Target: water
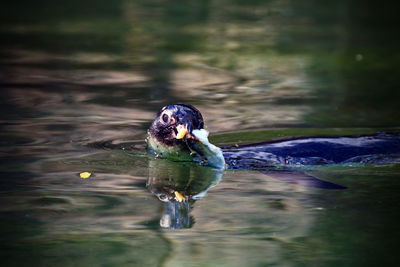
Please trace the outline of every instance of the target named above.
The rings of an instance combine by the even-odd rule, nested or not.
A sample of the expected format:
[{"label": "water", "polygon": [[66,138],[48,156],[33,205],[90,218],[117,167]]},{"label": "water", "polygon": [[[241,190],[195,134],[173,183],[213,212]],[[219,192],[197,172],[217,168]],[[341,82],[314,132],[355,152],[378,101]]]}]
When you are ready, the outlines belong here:
[{"label": "water", "polygon": [[[218,145],[252,142],[292,135],[371,133],[382,130],[399,131],[399,75],[397,65],[399,59],[395,8],[357,1],[337,1],[329,4],[316,1],[282,1],[191,1],[69,1],[62,4],[45,1],[6,3],[0,11],[1,126],[0,233],[2,263],[6,266],[111,266],[264,266],[268,265],[289,266],[395,266],[398,262],[398,235],[400,173],[398,165],[337,165],[317,168],[305,167],[300,169],[320,179],[346,186],[346,190],[327,190],[286,183],[256,171],[242,170],[219,172],[192,164],[176,163],[148,158],[143,145],[147,128],[160,107],[173,101],[194,104],[203,113],[212,141]],[[160,201],[175,197],[175,190],[196,199],[184,202]],[[89,179],[82,179],[78,174],[85,171],[93,173]]]}]

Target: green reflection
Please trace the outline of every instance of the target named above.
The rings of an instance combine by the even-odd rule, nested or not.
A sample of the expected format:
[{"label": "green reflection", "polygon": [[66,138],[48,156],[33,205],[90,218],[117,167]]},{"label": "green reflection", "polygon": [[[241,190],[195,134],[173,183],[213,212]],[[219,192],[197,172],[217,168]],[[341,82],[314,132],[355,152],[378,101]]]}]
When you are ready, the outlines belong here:
[{"label": "green reflection", "polygon": [[398,120],[400,113],[397,107],[400,94],[398,89],[400,73],[396,66],[400,56],[398,52],[398,43],[393,25],[393,9],[390,5],[386,6],[377,6],[373,2],[353,1],[336,1],[328,4],[316,1],[301,1],[293,4],[296,11],[293,15],[293,19],[299,21],[306,18],[308,22],[290,26],[284,32],[290,39],[281,39],[281,49],[290,53],[306,53],[312,58],[308,70],[308,74],[313,82],[313,89],[316,99],[311,112],[306,115],[305,119],[315,125],[332,126],[367,126],[371,127],[398,126]]},{"label": "green reflection", "polygon": [[[397,106],[399,77],[396,34],[393,22],[393,10],[390,5],[377,7],[372,3],[342,0],[327,4],[312,0],[298,2],[274,1],[232,1],[213,2],[203,1],[136,1],[66,2],[61,5],[48,1],[7,3],[0,12],[2,16],[2,38],[1,50],[7,72],[10,65],[25,65],[45,69],[63,69],[124,70],[145,77],[145,81],[133,85],[122,83],[123,92],[111,98],[99,96],[87,101],[117,106],[144,99],[148,102],[155,102],[153,109],[169,102],[190,102],[194,104],[202,103],[207,106],[214,103],[224,110],[236,111],[240,108],[245,110],[241,125],[245,126],[251,118],[259,119],[259,124],[251,124],[247,128],[292,123],[299,125],[342,127],[389,127],[398,126],[399,110]],[[100,79],[104,74],[99,72],[91,79],[99,79],[99,86],[92,89],[108,92],[116,86],[105,86]],[[260,109],[272,113],[271,117],[249,115],[254,109],[253,103],[258,103]],[[37,59],[13,61],[19,54],[20,49],[28,52]],[[12,88],[20,83],[3,82]],[[281,114],[273,114],[274,109],[281,110]],[[199,91],[191,95],[192,90]]]}]

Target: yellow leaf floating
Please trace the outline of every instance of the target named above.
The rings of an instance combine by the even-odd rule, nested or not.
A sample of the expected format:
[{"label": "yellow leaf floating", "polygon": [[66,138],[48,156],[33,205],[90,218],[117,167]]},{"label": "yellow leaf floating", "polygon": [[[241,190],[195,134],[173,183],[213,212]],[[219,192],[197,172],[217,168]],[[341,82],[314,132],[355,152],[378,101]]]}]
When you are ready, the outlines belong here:
[{"label": "yellow leaf floating", "polygon": [[84,172],[80,173],[80,178],[85,179],[89,178],[91,175],[91,173],[89,172]]},{"label": "yellow leaf floating", "polygon": [[180,193],[176,191],[174,192],[175,196],[175,199],[179,202],[181,202],[185,200],[185,197]]}]

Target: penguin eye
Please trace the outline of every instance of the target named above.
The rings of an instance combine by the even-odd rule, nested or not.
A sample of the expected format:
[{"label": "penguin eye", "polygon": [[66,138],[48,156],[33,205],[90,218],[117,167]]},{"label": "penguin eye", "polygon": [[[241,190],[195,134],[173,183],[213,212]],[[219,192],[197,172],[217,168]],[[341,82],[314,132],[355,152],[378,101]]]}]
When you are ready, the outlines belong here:
[{"label": "penguin eye", "polygon": [[168,200],[168,196],[165,194],[161,194],[158,196],[161,201],[165,201]]},{"label": "penguin eye", "polygon": [[167,114],[163,114],[162,119],[164,123],[168,123],[169,121],[169,116]]}]

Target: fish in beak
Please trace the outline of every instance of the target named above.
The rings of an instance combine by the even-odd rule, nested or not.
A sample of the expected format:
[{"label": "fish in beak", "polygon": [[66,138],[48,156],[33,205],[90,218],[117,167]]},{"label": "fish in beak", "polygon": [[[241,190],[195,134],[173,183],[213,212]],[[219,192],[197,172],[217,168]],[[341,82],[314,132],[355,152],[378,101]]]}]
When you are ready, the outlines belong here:
[{"label": "fish in beak", "polygon": [[192,140],[195,142],[187,142],[190,149],[196,152],[201,156],[207,160],[207,165],[215,168],[222,169],[226,168],[223,155],[221,149],[212,144],[208,140],[208,132],[204,129],[197,129],[189,132],[187,125],[181,125],[181,124],[176,127],[177,132],[176,139]]}]

